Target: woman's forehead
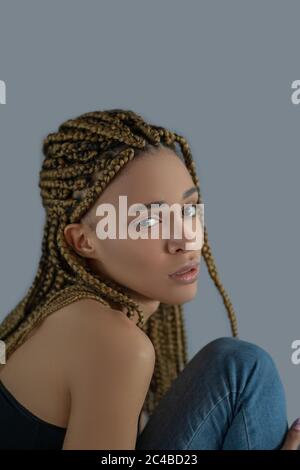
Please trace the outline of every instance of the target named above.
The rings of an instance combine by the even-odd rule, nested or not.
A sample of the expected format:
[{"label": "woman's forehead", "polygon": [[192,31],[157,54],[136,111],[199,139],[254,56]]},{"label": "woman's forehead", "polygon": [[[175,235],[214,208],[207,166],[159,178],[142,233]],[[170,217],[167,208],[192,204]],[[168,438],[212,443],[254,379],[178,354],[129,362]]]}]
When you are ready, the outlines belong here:
[{"label": "woman's forehead", "polygon": [[[94,225],[98,206],[102,204],[112,204],[117,212],[119,212],[119,208],[125,205],[124,197],[126,197],[126,207],[128,208],[133,205],[140,204],[144,205],[155,202],[162,201],[170,204],[183,202],[185,192],[195,186],[191,176],[183,161],[179,157],[176,153],[168,149],[159,149],[157,151],[140,155],[128,163],[111,181],[99,196],[88,212],[87,216],[91,225]],[[120,196],[123,202],[120,205]]]},{"label": "woman's forehead", "polygon": [[179,196],[186,190],[193,186],[193,181],[191,176],[183,161],[173,152],[168,150],[160,150],[153,154],[145,155],[141,158],[138,157],[127,164],[125,168],[118,174],[104,190],[99,199],[103,200],[118,200],[119,195],[126,195],[135,202],[137,198],[146,199],[150,197],[157,197],[161,198],[164,193],[170,197],[176,197],[176,192]]}]

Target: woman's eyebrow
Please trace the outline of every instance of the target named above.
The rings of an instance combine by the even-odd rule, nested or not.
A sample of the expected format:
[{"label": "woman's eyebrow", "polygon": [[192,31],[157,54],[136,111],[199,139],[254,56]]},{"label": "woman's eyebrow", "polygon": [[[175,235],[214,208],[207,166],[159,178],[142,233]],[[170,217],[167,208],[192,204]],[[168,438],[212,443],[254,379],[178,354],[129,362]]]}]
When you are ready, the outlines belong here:
[{"label": "woman's eyebrow", "polygon": [[183,199],[187,198],[189,196],[195,192],[197,192],[198,191],[196,187],[194,185],[193,187],[189,189],[183,193]]},{"label": "woman's eyebrow", "polygon": [[[151,201],[153,202],[143,204],[143,205],[136,204],[132,205],[132,209],[136,211],[139,210],[141,211],[142,210],[146,207],[147,209],[151,209],[151,205],[154,204],[160,205],[166,203],[165,201]],[[187,190],[183,193],[183,199],[187,198],[188,197],[195,192],[197,192],[198,191],[196,187],[194,185],[193,187]]]}]

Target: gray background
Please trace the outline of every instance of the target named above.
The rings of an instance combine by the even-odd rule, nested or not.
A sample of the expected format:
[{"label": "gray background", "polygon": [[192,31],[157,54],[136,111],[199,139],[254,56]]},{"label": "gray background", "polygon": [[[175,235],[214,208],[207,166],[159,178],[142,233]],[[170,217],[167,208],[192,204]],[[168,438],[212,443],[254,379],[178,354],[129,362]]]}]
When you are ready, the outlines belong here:
[{"label": "gray background", "polygon": [[[280,371],[287,395],[289,420],[300,416],[299,385],[300,366],[291,364],[291,342],[300,337],[299,302],[299,139],[300,107],[291,103],[291,83],[299,78],[300,3],[289,1],[150,1],[53,1],[0,1],[0,77],[7,85],[7,104],[0,105],[1,275],[1,319],[25,294],[37,270],[44,217],[38,186],[38,174],[42,158],[40,142],[64,120],[92,110],[119,107],[131,108],[154,123],[168,127],[182,134],[188,139],[196,162],[205,205],[205,222],[220,277],[237,313],[241,338],[259,344],[271,353]],[[217,337],[231,335],[224,305],[203,263],[197,298],[185,305],[190,357],[209,341]]]}]

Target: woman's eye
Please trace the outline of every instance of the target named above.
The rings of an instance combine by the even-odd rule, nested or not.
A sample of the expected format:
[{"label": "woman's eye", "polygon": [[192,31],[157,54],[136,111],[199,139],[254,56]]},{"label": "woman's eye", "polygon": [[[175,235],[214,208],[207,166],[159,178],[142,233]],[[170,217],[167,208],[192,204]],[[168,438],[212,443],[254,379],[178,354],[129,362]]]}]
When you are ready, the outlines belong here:
[{"label": "woman's eye", "polygon": [[183,209],[185,211],[186,209],[186,212],[184,212],[185,215],[193,217],[197,215],[197,204],[188,204],[190,205],[186,205]]},{"label": "woman's eye", "polygon": [[157,220],[158,219],[152,218],[147,218],[142,220],[136,224],[136,227],[147,228],[153,226]]},{"label": "woman's eye", "polygon": [[[135,224],[136,228],[140,227],[141,228],[148,228],[154,225],[155,225],[156,222],[160,222],[160,219],[152,218],[154,217],[150,217],[142,220]],[[183,207],[184,215],[188,216],[189,217],[194,217],[197,215],[198,211],[197,204],[188,204],[190,205],[185,205],[185,207]]]}]

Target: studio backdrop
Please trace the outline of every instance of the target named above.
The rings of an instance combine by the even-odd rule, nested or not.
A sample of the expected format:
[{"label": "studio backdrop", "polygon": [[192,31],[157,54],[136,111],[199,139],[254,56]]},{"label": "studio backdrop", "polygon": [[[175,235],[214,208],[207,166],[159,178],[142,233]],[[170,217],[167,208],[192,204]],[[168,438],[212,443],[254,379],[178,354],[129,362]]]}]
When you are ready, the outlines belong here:
[{"label": "studio backdrop", "polygon": [[[40,255],[44,217],[38,185],[39,172],[42,160],[42,142],[46,135],[55,131],[60,123],[88,111],[118,108],[131,109],[149,121],[173,130],[188,140],[197,167],[210,243],[221,280],[231,300],[237,319],[240,338],[260,345],[271,354],[278,368],[286,390],[289,420],[299,417],[300,363],[299,268],[300,262],[299,182],[300,166],[299,147],[300,101],[299,25],[300,3],[291,1],[170,1],[72,1],[2,0],[0,4],[0,147],[1,261],[0,265],[1,319],[23,298],[33,280]],[[197,297],[183,306],[188,338],[189,358],[212,339],[231,335],[226,307],[203,262]]]}]

